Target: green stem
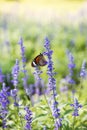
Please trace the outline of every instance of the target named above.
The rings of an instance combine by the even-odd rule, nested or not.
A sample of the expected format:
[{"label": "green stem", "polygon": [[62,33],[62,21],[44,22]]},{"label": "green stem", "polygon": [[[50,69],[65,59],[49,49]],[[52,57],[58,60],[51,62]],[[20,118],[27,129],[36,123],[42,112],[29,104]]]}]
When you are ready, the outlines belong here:
[{"label": "green stem", "polygon": [[[20,127],[21,125],[23,129],[23,123],[21,117],[23,116],[20,117],[19,115],[20,119]],[[17,115],[19,112],[19,107],[17,107]]]},{"label": "green stem", "polygon": [[[81,77],[80,82],[80,89],[83,89],[83,81]],[[79,91],[79,97],[83,96],[82,95],[82,91]]]},{"label": "green stem", "polygon": [[73,130],[75,130],[75,121],[76,117],[74,115],[73,120]]},{"label": "green stem", "polygon": [[44,93],[44,97],[48,106],[49,109],[53,119],[54,122],[54,120],[51,109],[47,99],[45,94]]}]

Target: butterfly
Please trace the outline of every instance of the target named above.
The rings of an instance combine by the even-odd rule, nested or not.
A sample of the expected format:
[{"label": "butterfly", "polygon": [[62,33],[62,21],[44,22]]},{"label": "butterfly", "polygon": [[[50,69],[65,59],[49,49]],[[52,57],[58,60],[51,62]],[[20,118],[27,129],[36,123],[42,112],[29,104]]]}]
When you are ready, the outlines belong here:
[{"label": "butterfly", "polygon": [[44,66],[48,63],[47,62],[44,56],[42,56],[44,55],[40,53],[40,54],[35,57],[31,64],[32,67],[43,66]]}]

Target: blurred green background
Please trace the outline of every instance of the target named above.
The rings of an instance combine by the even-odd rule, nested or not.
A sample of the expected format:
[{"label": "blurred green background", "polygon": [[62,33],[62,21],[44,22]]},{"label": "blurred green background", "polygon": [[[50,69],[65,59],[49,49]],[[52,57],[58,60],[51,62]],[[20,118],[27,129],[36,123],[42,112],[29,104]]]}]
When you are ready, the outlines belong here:
[{"label": "blurred green background", "polygon": [[[79,73],[81,66],[83,60],[86,59],[87,51],[87,2],[83,0],[0,0],[0,67],[1,67],[4,74],[9,73],[11,73],[12,67],[15,63],[15,59],[18,58],[21,60],[20,49],[18,42],[21,36],[23,38],[25,47],[26,47],[26,56],[27,60],[26,69],[27,69],[30,76],[30,81],[32,84],[33,80],[33,74],[32,74],[34,70],[31,66],[31,63],[34,57],[45,50],[43,46],[45,37],[48,37],[50,41],[52,46],[52,50],[54,51],[53,56],[53,58],[55,70],[58,74],[59,75],[56,75],[57,80],[59,80],[64,77],[68,74],[68,70],[67,66],[68,60],[67,61],[66,51],[69,49],[73,54],[75,58],[76,67],[75,72],[75,78],[79,77]],[[46,78],[46,67],[42,67],[44,77]]]}]

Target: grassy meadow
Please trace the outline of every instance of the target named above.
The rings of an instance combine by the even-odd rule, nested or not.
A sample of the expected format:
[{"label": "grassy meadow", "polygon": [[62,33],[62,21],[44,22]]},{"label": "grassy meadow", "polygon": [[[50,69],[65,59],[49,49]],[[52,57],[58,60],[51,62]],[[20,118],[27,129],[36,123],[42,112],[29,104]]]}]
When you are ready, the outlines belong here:
[{"label": "grassy meadow", "polygon": [[[0,130],[87,130],[87,86],[86,88],[87,80],[87,2],[83,0],[24,0],[1,0],[0,3]],[[53,52],[52,57],[53,64],[52,65],[46,52],[44,56],[46,58],[47,64],[46,66],[42,67],[38,64],[37,67],[32,67],[31,64],[34,58],[41,53],[43,53],[46,51],[44,47],[45,46],[46,38],[48,38],[50,42],[50,47]],[[75,83],[68,82],[67,77],[71,80],[75,80]],[[58,118],[55,114],[57,110],[57,106],[61,110],[57,112]],[[30,111],[26,111],[24,106],[28,106]],[[53,103],[56,104],[55,110],[52,107]],[[49,86],[53,88],[48,92]],[[53,67],[51,73],[50,66]],[[53,87],[56,83],[55,91]],[[31,115],[30,110],[32,113],[32,121],[31,119]],[[72,64],[76,66],[68,66]],[[22,61],[24,57],[26,60]],[[52,74],[56,72],[55,76]],[[85,61],[85,64],[81,64]],[[84,76],[80,74],[86,74]],[[9,87],[9,90],[5,89]],[[51,55],[49,50],[49,55]],[[82,68],[82,73],[80,72]],[[39,81],[39,77],[41,80]],[[57,94],[54,93],[56,91]]]}]

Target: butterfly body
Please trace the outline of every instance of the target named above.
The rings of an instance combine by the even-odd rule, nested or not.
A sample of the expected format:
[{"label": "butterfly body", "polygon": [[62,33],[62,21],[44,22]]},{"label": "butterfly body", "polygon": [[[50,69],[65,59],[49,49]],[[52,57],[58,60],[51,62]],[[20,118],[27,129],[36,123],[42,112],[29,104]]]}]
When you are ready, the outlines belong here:
[{"label": "butterfly body", "polygon": [[34,67],[41,66],[45,66],[47,64],[47,60],[46,62],[44,55],[43,57],[43,54],[40,53],[39,55],[35,57],[31,64],[33,68]]}]

